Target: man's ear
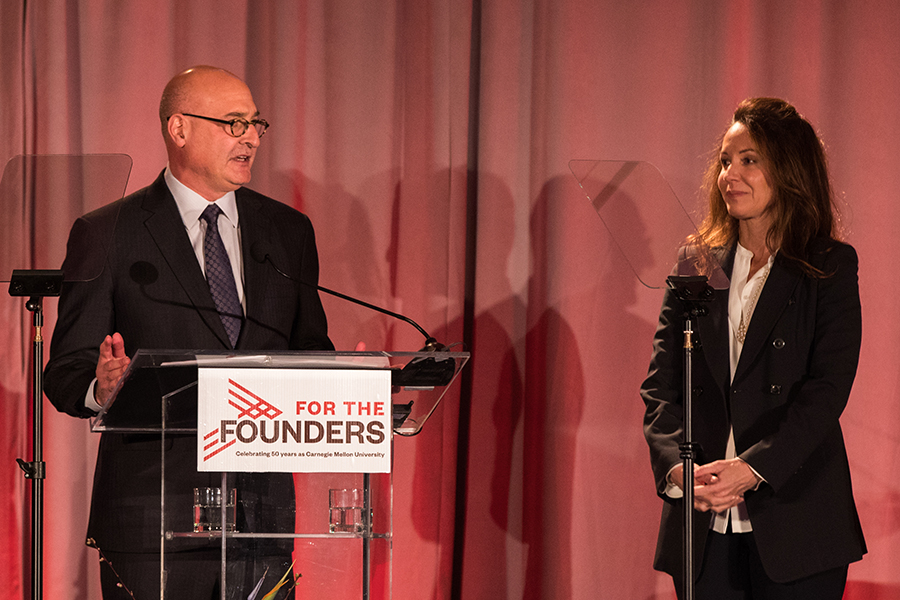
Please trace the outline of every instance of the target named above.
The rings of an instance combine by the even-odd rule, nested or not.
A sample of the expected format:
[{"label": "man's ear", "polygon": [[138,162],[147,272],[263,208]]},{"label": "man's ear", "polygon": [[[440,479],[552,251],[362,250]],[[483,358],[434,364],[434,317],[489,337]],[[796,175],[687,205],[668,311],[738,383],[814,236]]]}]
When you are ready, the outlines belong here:
[{"label": "man's ear", "polygon": [[174,114],[167,120],[167,133],[172,142],[179,147],[183,147],[186,142],[186,137],[189,127],[188,123],[184,116],[179,114]]}]

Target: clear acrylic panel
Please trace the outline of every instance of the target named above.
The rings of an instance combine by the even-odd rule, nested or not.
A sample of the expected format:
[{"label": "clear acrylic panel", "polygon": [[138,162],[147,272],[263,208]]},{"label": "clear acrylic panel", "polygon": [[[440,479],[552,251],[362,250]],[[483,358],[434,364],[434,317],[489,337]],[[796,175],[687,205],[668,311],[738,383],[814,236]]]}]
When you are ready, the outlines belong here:
[{"label": "clear acrylic panel", "polygon": [[[0,213],[4,216],[0,233],[0,281],[9,282],[14,270],[57,270],[61,268],[65,254],[65,246],[55,240],[65,240],[77,219],[86,213],[121,199],[125,191],[132,165],[131,157],[123,154],[92,154],[88,155],[19,155],[7,161],[0,179]],[[111,230],[91,234],[92,247],[75,249],[85,257],[79,266],[63,274],[65,281],[85,281],[97,277],[101,273],[111,234]]]},{"label": "clear acrylic panel", "polygon": [[690,237],[697,232],[696,226],[664,177],[653,164],[642,161],[587,160],[570,160],[570,169],[636,276],[642,284],[650,288],[658,289],[667,287],[667,278],[672,275],[706,277],[713,289],[727,289],[729,282],[710,249]]}]

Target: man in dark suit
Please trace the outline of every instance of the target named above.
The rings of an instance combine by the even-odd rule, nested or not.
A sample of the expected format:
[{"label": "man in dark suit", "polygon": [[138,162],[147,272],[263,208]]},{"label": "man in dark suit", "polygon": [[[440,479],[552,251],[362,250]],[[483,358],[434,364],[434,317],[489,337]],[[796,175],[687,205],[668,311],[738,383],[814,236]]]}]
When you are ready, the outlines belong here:
[{"label": "man in dark suit", "polygon": [[[64,270],[76,269],[99,247],[106,253],[103,272],[91,281],[65,285],[45,376],[46,394],[59,410],[81,418],[93,416],[106,403],[137,349],[198,350],[332,350],[322,306],[316,290],[293,282],[262,261],[254,248],[262,247],[275,265],[295,280],[317,283],[318,261],[313,229],[307,216],[245,187],[265,128],[247,85],[229,72],[206,66],[192,68],[176,76],[165,88],[160,105],[160,118],[168,156],[168,168],[149,186],[77,220],[71,232]],[[107,433],[102,434],[95,475],[88,537],[112,563],[120,579],[139,598],[159,596],[160,508],[160,437]],[[193,487],[219,487],[219,475],[196,473],[196,443],[193,435],[166,439],[166,521],[178,530],[190,530]],[[167,597],[218,597],[219,546],[188,541],[167,546]],[[279,531],[293,530],[293,485],[290,475],[246,475],[232,484],[239,490],[240,521],[263,520]],[[254,583],[268,566],[267,592],[290,565],[290,544],[253,547],[243,579]],[[104,599],[124,597],[113,569],[101,568]]]}]

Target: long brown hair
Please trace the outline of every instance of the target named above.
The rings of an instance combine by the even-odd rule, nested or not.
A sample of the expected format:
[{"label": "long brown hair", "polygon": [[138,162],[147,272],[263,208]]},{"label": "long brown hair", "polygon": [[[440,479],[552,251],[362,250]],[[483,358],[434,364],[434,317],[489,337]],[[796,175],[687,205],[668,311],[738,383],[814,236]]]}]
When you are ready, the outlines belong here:
[{"label": "long brown hair", "polygon": [[[732,124],[740,123],[745,126],[764,160],[765,171],[772,190],[772,202],[768,209],[772,217],[772,224],[767,234],[767,244],[781,256],[796,263],[809,275],[820,276],[824,274],[810,264],[810,244],[816,238],[839,239],[839,218],[831,187],[823,145],[810,123],[799,114],[795,108],[784,100],[773,98],[750,98],[740,103],[734,113]],[[718,185],[718,177],[721,170],[720,151],[723,135],[705,175],[704,186],[708,194],[709,210],[699,229],[699,240],[710,247],[731,246],[738,238],[738,221],[729,215]]]}]

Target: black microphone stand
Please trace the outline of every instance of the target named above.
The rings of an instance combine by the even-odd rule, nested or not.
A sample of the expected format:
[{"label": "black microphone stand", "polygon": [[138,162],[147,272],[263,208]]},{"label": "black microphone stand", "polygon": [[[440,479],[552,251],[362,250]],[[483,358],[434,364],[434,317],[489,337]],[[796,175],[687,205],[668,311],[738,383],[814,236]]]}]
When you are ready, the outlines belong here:
[{"label": "black microphone stand", "polygon": [[59,296],[63,279],[63,272],[59,270],[14,270],[10,281],[9,294],[14,297],[30,297],[25,306],[33,314],[33,341],[32,424],[33,428],[32,449],[32,462],[27,462],[20,458],[16,460],[27,479],[31,479],[32,496],[31,511],[32,542],[31,555],[32,591],[31,598],[37,600],[42,599],[43,555],[43,485],[46,474],[46,465],[43,459],[43,416],[42,412],[43,386],[42,372],[43,368],[43,298],[49,296]]},{"label": "black microphone stand", "polygon": [[669,276],[667,280],[667,284],[677,299],[681,301],[684,309],[683,380],[684,436],[683,441],[679,446],[680,454],[683,464],[683,528],[683,600],[694,600],[694,554],[693,507],[694,501],[693,474],[696,453],[699,449],[699,445],[693,441],[692,424],[692,385],[693,319],[706,315],[709,309],[703,304],[713,300],[714,292],[706,276]]}]

